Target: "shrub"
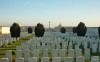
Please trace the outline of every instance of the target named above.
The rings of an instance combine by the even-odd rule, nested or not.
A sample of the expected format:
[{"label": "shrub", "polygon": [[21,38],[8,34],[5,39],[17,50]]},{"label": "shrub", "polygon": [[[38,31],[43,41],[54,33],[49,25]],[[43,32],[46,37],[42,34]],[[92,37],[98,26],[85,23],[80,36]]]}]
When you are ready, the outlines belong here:
[{"label": "shrub", "polygon": [[30,26],[28,29],[28,33],[32,33],[33,31],[33,30]]},{"label": "shrub", "polygon": [[65,33],[66,31],[66,30],[63,26],[60,30],[61,33]]},{"label": "shrub", "polygon": [[77,27],[73,27],[73,33],[77,33],[76,28]]},{"label": "shrub", "polygon": [[98,28],[98,33],[100,38],[100,25]]},{"label": "shrub", "polygon": [[12,38],[16,37],[14,38],[18,39],[16,38],[20,37],[20,31],[21,33],[20,27],[17,23],[13,23],[13,24],[10,28],[10,33]]},{"label": "shrub", "polygon": [[43,37],[45,30],[44,26],[41,24],[39,22],[35,28],[35,36],[38,37]]},{"label": "shrub", "polygon": [[80,22],[76,28],[77,36],[85,36],[87,29],[87,28],[83,22]]}]

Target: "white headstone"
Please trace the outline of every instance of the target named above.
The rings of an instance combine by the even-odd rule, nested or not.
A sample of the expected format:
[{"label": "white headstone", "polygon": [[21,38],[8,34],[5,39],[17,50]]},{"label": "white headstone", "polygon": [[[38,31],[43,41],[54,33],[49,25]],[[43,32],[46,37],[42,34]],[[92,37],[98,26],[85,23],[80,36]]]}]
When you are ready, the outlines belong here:
[{"label": "white headstone", "polygon": [[22,48],[23,52],[25,50],[28,50],[28,46],[27,45],[23,45]]},{"label": "white headstone", "polygon": [[93,53],[97,53],[97,44],[92,44],[92,51]]},{"label": "white headstone", "polygon": [[42,54],[43,52],[43,48],[41,46],[39,49],[39,54]]},{"label": "white headstone", "polygon": [[62,49],[66,49],[67,51],[67,46],[66,45],[62,45]]},{"label": "white headstone", "polygon": [[16,45],[16,50],[21,50],[21,46],[19,44],[17,47]]},{"label": "white headstone", "polygon": [[76,58],[76,62],[81,62],[79,61],[84,62],[85,62],[85,58],[81,56]]},{"label": "white headstone", "polygon": [[100,43],[99,46],[98,52],[100,53]]},{"label": "white headstone", "polygon": [[52,60],[52,62],[61,62],[61,58],[59,57],[53,57]]},{"label": "white headstone", "polygon": [[68,52],[68,57],[74,57],[74,49],[69,49]]},{"label": "white headstone", "polygon": [[56,46],[56,49],[61,49],[60,45],[58,43]]},{"label": "white headstone", "polygon": [[12,62],[12,50],[6,50],[6,58],[10,59],[9,60],[9,62]]},{"label": "white headstone", "polygon": [[46,47],[45,46],[45,43],[42,43],[42,48]]},{"label": "white headstone", "polygon": [[85,49],[85,58],[86,60],[90,60],[90,49]]},{"label": "white headstone", "polygon": [[65,53],[66,55],[66,50],[65,49],[61,49],[59,53],[62,61],[63,61],[65,56],[66,56]]},{"label": "white headstone", "polygon": [[75,52],[76,52],[78,48],[79,50],[79,45],[75,45]]},{"label": "white headstone", "polygon": [[84,49],[87,49],[87,42],[85,40],[84,45]]},{"label": "white headstone", "polygon": [[1,40],[0,43],[0,47],[3,45]]},{"label": "white headstone", "polygon": [[52,57],[58,57],[58,49],[53,49],[52,52]]},{"label": "white headstone", "polygon": [[73,47],[73,45],[68,45],[68,49],[72,49]]},{"label": "white headstone", "polygon": [[44,49],[43,52],[43,57],[48,57],[48,49]]},{"label": "white headstone", "polygon": [[64,60],[64,62],[73,62],[74,60],[74,58],[72,57],[65,57]]},{"label": "white headstone", "polygon": [[24,57],[25,61],[29,61],[28,60],[30,57],[30,50],[25,50],[24,53]]},{"label": "white headstone", "polygon": [[38,49],[34,49],[32,53],[34,58],[35,56],[39,62],[39,50]]},{"label": "white headstone", "polygon": [[77,49],[76,53],[76,57],[82,56],[82,49]]},{"label": "white headstone", "polygon": [[[69,45],[72,45],[72,41],[69,42]],[[71,39],[70,39],[71,40]]]},{"label": "white headstone", "polygon": [[90,48],[92,48],[92,44],[94,43],[90,42]]},{"label": "white headstone", "polygon": [[21,58],[19,57],[15,59],[15,62],[24,62],[24,58]]},{"label": "white headstone", "polygon": [[99,62],[100,61],[100,57],[98,56],[93,56],[92,55],[91,60]]},{"label": "white headstone", "polygon": [[49,57],[43,57],[42,59],[41,57],[41,62],[50,62],[49,58],[50,59]]},{"label": "white headstone", "polygon": [[91,59],[91,62],[99,62],[99,60],[97,59]]},{"label": "white headstone", "polygon": [[29,62],[37,62],[37,58],[35,57],[31,57],[33,58],[29,58],[28,61]]},{"label": "white headstone", "polygon": [[16,50],[16,58],[20,57],[21,59],[22,57],[22,50]]},{"label": "white headstone", "polygon": [[37,48],[38,47],[42,46],[40,44],[40,42],[37,42],[36,46],[37,44]]},{"label": "white headstone", "polygon": [[9,62],[9,59],[7,58],[0,58],[0,62]]}]

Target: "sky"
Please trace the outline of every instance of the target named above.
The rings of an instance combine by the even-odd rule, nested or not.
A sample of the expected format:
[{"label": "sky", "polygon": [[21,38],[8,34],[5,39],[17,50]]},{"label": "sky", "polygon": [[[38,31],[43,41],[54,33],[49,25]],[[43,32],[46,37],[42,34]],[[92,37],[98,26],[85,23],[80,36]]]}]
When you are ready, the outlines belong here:
[{"label": "sky", "polygon": [[84,22],[87,27],[98,27],[100,24],[100,0],[0,0],[0,26],[10,26],[15,22],[16,22],[23,26],[36,26],[37,23],[42,23],[47,29],[49,26],[49,20],[51,23],[50,22],[51,27],[53,27],[58,26],[61,22],[62,26],[77,26],[79,22]]}]

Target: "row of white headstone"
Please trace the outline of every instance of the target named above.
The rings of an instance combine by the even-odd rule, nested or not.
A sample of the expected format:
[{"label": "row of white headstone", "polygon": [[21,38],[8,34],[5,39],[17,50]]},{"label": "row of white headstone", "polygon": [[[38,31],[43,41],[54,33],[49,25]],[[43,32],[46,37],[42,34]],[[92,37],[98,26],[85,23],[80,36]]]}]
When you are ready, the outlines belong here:
[{"label": "row of white headstone", "polygon": [[[85,62],[85,57],[80,56],[75,59],[72,57],[65,57],[63,62],[75,62],[73,61],[78,62]],[[51,62],[50,57],[43,57],[42,56],[41,61],[38,61],[36,57],[32,57],[27,59],[29,60],[26,62]],[[98,56],[92,56],[91,58],[91,62],[100,62],[100,57]],[[62,62],[61,57],[53,57],[52,60],[52,62]],[[25,62],[24,58],[19,58],[21,57],[17,58],[16,57],[15,62]],[[8,62],[12,62],[8,60],[10,59],[6,58],[0,58],[0,62]]]},{"label": "row of white headstone", "polygon": [[[89,43],[89,42],[87,42],[88,40],[82,42],[79,38],[80,42],[79,41],[75,41],[75,44],[74,41],[69,40],[65,41],[61,39],[59,41],[50,41],[52,39],[48,40],[49,38],[46,39],[46,38],[43,38],[43,39],[35,39],[35,40],[32,39],[24,43],[21,44],[21,47],[23,49],[27,48],[27,49],[46,49],[47,48],[48,49],[52,48],[52,49],[59,49],[59,48],[62,48],[62,49],[73,49],[73,46],[75,46],[74,49],[79,48],[80,45],[82,45],[84,49],[88,49],[89,48],[89,49],[92,49],[92,51],[94,53],[100,52],[100,43],[99,43],[100,41],[97,41],[97,42],[94,41],[93,43]],[[62,47],[61,44],[62,44]],[[90,44],[90,45],[87,44]],[[45,39],[43,40],[43,39]],[[41,44],[43,44],[41,45]],[[88,47],[89,46],[89,47]]]},{"label": "row of white headstone", "polygon": [[0,37],[0,47],[4,44],[8,44],[9,40],[11,41],[10,35],[8,34],[1,34]]},{"label": "row of white headstone", "polygon": [[[11,38],[10,34],[1,34],[0,37],[0,47],[5,44],[12,43],[14,40],[16,43],[16,38]],[[25,32],[22,32],[20,38],[24,38],[30,35],[32,35]],[[19,39],[18,38],[18,40],[19,40]]]},{"label": "row of white headstone", "polygon": [[[85,57],[80,56],[76,58],[76,59],[75,61],[73,57],[65,57],[63,62],[75,62],[73,61],[80,62],[85,62]],[[49,57],[43,57],[42,56],[41,61],[38,61],[36,57],[32,57],[28,59],[28,62],[51,62]],[[99,56],[92,56],[91,58],[91,62],[99,62],[100,60]],[[62,62],[61,57],[53,57],[52,60],[52,62]],[[24,62],[24,58],[18,58],[14,61],[17,62]]]},{"label": "row of white headstone", "polygon": [[41,50],[37,49],[33,49],[32,51],[28,50],[23,50],[25,51],[20,50],[16,50],[16,57],[19,58],[17,57],[22,57],[23,51],[24,53],[24,59],[25,57],[27,61],[27,56],[29,58],[30,57],[30,53],[34,55],[33,56],[38,58],[39,60],[39,55],[43,54],[41,55],[44,57],[49,57],[49,53],[50,55],[51,53],[52,57],[59,57],[59,55],[62,59],[63,61],[65,56],[66,57],[67,54],[69,58],[70,57],[71,57],[75,58],[80,56],[84,56],[85,58],[85,60],[90,60],[91,55],[90,54],[90,49],[85,49],[85,53],[83,55],[82,53],[82,49],[77,49],[76,51],[73,49],[69,49],[68,51],[65,49],[58,49],[60,50],[56,49],[52,49],[51,51],[47,49],[44,49],[42,53],[41,54]]},{"label": "row of white headstone", "polygon": [[[39,61],[39,54],[41,54],[41,50],[37,49],[33,49],[32,51],[28,50],[16,50],[16,58],[21,57],[22,59],[22,54],[24,53],[25,62],[26,60],[27,62],[29,57],[30,59],[30,53],[32,53],[34,57],[36,57]],[[58,49],[60,50],[56,49],[52,49],[51,52],[52,57],[59,57],[59,54],[61,58],[63,61],[65,56],[66,57],[67,50],[65,49]],[[76,58],[80,56],[83,56],[82,53],[82,49],[77,49],[76,51],[73,49],[68,49],[68,57],[72,57],[75,58],[76,56]],[[90,60],[90,49],[86,49],[85,51],[85,55],[84,56],[85,56],[85,60]],[[48,56],[50,53],[48,49],[44,49],[43,52],[43,57],[50,57]],[[6,53],[7,57],[11,57],[9,58],[10,60],[12,56],[11,55],[11,50],[9,54],[8,50]]]}]

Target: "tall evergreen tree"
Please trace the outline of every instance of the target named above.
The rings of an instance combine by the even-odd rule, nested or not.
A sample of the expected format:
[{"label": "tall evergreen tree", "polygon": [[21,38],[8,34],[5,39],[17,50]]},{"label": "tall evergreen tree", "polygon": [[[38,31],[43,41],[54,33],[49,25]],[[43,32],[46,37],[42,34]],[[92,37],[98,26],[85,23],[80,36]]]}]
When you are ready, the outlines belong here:
[{"label": "tall evergreen tree", "polygon": [[66,32],[66,28],[64,27],[63,26],[60,30],[61,33],[65,33]]},{"label": "tall evergreen tree", "polygon": [[100,25],[98,28],[98,33],[100,38]]},{"label": "tall evergreen tree", "polygon": [[73,27],[73,33],[77,33],[76,28],[77,27]]},{"label": "tall evergreen tree", "polygon": [[19,36],[20,37],[21,30],[19,24],[15,23],[14,22],[10,28],[10,33],[12,38],[16,38],[16,40]]},{"label": "tall evergreen tree", "polygon": [[30,26],[28,29],[28,33],[32,33],[33,31],[33,30]]},{"label": "tall evergreen tree", "polygon": [[77,34],[77,36],[85,36],[86,32],[87,32],[87,28],[83,22],[80,22],[76,28]]},{"label": "tall evergreen tree", "polygon": [[38,37],[43,37],[45,30],[44,26],[41,24],[39,22],[35,28],[35,36]]}]

